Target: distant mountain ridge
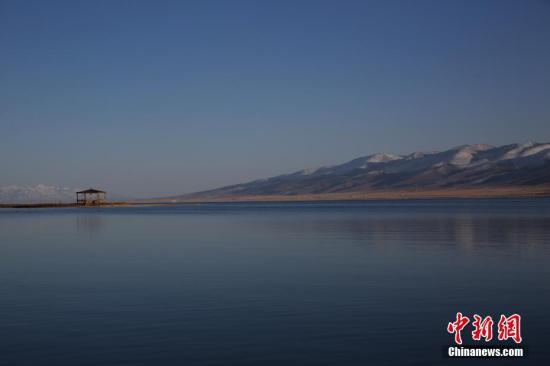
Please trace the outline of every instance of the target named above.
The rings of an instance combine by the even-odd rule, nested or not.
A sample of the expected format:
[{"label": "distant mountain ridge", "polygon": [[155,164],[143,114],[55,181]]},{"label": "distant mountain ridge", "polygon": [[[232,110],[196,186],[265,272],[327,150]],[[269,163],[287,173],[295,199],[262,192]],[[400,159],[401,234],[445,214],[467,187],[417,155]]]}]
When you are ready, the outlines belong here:
[{"label": "distant mountain ridge", "polygon": [[[0,204],[10,204],[15,203],[19,204],[40,203],[68,203],[75,202],[75,193],[83,188],[66,187],[62,187],[50,185],[39,184],[34,186],[13,185],[5,186],[0,186]],[[111,201],[121,201],[130,200],[131,198],[126,196],[115,194],[110,194],[108,191],[107,198]]]},{"label": "distant mountain ridge", "polygon": [[35,186],[22,186],[18,185],[0,186],[0,203],[35,203],[39,202],[44,203],[64,203],[73,202],[75,199],[75,193],[78,189],[63,187],[51,186],[40,184]]},{"label": "distant mountain ridge", "polygon": [[[335,193],[384,191],[394,191],[414,189],[440,189],[470,187],[484,188],[499,187],[517,187],[550,186],[550,143],[541,143],[530,142],[523,144],[512,144],[500,146],[493,146],[485,144],[463,145],[443,151],[419,152],[403,155],[384,153],[377,153],[357,158],[342,164],[302,170],[292,173],[185,195],[166,197],[154,201],[205,200],[229,197],[266,196],[286,196]],[[63,203],[74,202],[77,188],[40,185],[33,186],[0,186],[0,203]],[[132,198],[108,193],[108,199],[127,201]]]},{"label": "distant mountain ridge", "polygon": [[526,186],[550,184],[550,143],[541,143],[530,142],[523,144],[514,144],[499,146],[480,144],[458,146],[445,151],[417,152],[405,155],[397,155],[385,153],[378,153],[354,159],[343,164],[312,169],[306,169],[293,173],[181,196],[169,197],[173,199],[207,199],[211,198],[268,195],[290,195],[350,192],[361,192],[375,190],[408,189],[433,189],[455,187],[479,187]]}]

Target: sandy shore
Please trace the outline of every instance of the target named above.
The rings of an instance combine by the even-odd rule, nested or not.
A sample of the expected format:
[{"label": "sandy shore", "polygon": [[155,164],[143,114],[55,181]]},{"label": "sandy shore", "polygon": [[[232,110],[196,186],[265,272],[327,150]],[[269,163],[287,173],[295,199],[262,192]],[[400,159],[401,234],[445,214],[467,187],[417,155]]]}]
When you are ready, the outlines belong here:
[{"label": "sandy shore", "polygon": [[455,198],[519,198],[550,197],[550,186],[547,185],[543,186],[537,186],[523,187],[519,186],[509,187],[473,188],[453,188],[431,189],[387,190],[382,190],[359,192],[312,194],[284,195],[231,196],[212,198],[202,198],[178,200],[168,200],[160,202],[182,203],[205,202],[237,202],[304,201],[354,200],[404,199],[432,199]]}]

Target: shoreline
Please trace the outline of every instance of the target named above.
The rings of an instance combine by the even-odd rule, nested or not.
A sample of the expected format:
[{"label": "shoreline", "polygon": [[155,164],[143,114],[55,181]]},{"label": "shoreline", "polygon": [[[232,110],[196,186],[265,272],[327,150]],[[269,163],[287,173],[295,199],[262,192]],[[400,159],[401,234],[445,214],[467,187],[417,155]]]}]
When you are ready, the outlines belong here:
[{"label": "shoreline", "polygon": [[126,202],[105,202],[104,204],[94,205],[85,205],[74,203],[26,203],[4,204],[0,204],[0,208],[100,208],[121,207],[133,205],[132,203]]},{"label": "shoreline", "polygon": [[331,193],[313,194],[283,195],[262,195],[240,196],[229,196],[213,198],[193,198],[177,200],[163,200],[154,202],[161,203],[205,203],[210,202],[214,203],[233,202],[282,202],[305,201],[347,201],[390,200],[425,199],[476,199],[499,198],[539,198],[550,197],[550,186],[525,187],[503,187],[481,188],[461,188],[398,190],[382,190],[359,192]]},{"label": "shoreline", "polygon": [[141,200],[122,202],[109,202],[99,205],[91,205],[87,206],[74,203],[42,203],[0,204],[0,208],[25,208],[29,209],[42,208],[107,208],[164,205],[215,203],[258,202],[301,202],[346,201],[394,200],[424,199],[428,200],[449,199],[475,199],[508,198],[512,199],[525,198],[541,198],[550,197],[550,186],[521,187],[461,188],[398,190],[382,190],[358,192],[311,194],[283,195],[259,195],[192,198],[184,199],[173,199]]}]

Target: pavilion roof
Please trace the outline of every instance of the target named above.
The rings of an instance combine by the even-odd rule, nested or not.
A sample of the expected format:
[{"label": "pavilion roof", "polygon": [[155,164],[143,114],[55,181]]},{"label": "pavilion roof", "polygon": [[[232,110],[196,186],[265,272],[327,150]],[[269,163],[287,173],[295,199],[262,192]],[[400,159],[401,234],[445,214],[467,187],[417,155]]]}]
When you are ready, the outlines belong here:
[{"label": "pavilion roof", "polygon": [[82,194],[86,194],[103,193],[107,193],[104,191],[91,188],[89,188],[89,189],[81,191],[79,191],[76,193]]}]

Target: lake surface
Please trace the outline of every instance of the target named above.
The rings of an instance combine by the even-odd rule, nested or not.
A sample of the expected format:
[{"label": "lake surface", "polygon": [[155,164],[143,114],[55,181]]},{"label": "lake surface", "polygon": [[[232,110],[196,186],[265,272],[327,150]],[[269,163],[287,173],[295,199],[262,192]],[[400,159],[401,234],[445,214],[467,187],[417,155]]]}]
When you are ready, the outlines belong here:
[{"label": "lake surface", "polygon": [[522,314],[523,346],[528,347],[528,358],[507,360],[509,364],[550,364],[550,199],[521,200],[434,200],[311,203],[213,204],[99,209],[70,209],[0,210],[0,365],[297,365],[504,364],[504,359],[445,359],[441,347],[452,344],[452,336],[445,331],[447,323],[454,320],[457,310],[469,315]]}]

